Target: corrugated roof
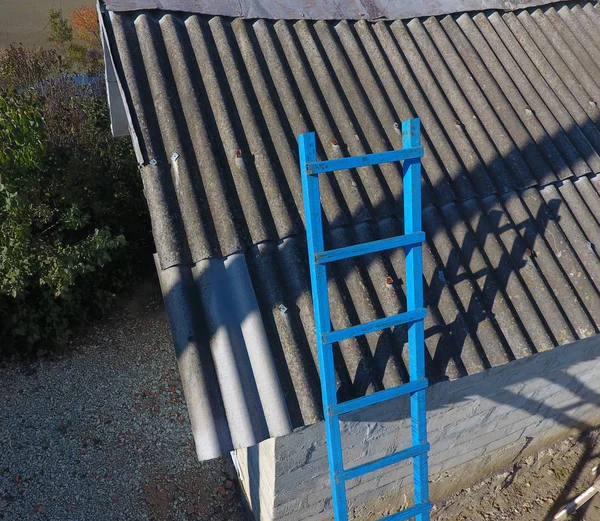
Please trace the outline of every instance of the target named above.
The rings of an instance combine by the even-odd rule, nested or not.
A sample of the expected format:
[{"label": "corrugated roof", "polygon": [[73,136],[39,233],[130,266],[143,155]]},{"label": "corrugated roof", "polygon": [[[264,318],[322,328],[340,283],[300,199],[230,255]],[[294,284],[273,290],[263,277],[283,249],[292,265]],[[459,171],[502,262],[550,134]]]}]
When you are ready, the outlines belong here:
[{"label": "corrugated roof", "polygon": [[[600,97],[600,14],[596,3],[588,2],[511,13],[491,12],[393,22],[253,21],[160,11],[104,14],[105,29],[143,158],[142,175],[152,218],[159,268],[200,458],[206,459],[319,420],[322,416],[302,210],[301,187],[296,140],[300,133],[316,130],[320,158],[364,154],[402,146],[396,122],[418,116],[423,126],[424,227],[427,234],[424,262],[427,305],[426,334],[429,379],[434,382],[477,372],[598,333],[600,326],[600,264],[595,245],[600,245]],[[396,164],[328,175],[321,188],[330,248],[395,235],[403,232],[401,173]],[[403,252],[397,251],[334,264],[330,274],[332,321],[336,329],[401,311],[405,306]],[[341,343],[335,350],[340,399],[355,397],[407,381],[405,329],[400,328]]]}]

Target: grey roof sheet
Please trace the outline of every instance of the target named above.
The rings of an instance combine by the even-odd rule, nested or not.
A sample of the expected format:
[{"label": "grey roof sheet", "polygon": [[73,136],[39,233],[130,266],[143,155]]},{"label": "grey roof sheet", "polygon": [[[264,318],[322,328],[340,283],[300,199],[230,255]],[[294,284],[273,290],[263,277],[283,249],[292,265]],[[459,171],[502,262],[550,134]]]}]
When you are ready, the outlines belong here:
[{"label": "grey roof sheet", "polygon": [[[600,326],[600,263],[595,245],[600,245],[600,99],[600,14],[596,3],[587,2],[509,13],[491,12],[393,22],[253,21],[158,11],[104,14],[105,28],[143,158],[142,175],[152,217],[159,269],[200,457],[209,458],[316,421],[322,417],[304,232],[296,137],[315,129],[321,159],[400,148],[396,123],[418,115],[423,125],[424,227],[428,237],[424,255],[428,376],[433,382],[470,374],[598,333]],[[402,184],[398,166],[389,165],[330,175],[321,185],[328,245],[336,247],[402,233]],[[401,311],[405,305],[403,252],[396,251],[335,264],[329,273],[333,326],[337,329]],[[341,343],[335,351],[340,400],[355,397],[407,381],[405,330],[400,328]]]}]

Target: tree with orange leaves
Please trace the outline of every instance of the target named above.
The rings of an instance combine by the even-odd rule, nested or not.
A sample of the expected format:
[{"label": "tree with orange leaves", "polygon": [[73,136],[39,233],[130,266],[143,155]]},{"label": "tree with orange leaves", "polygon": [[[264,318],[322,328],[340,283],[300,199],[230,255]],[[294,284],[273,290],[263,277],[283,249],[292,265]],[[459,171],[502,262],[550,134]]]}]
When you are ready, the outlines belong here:
[{"label": "tree with orange leaves", "polygon": [[90,6],[83,6],[74,10],[70,13],[71,23],[74,33],[75,38],[85,42],[90,49],[99,48],[101,44],[100,37],[100,31],[98,17],[96,10]]},{"label": "tree with orange leaves", "polygon": [[82,67],[86,72],[94,74],[101,72],[103,68],[102,57],[101,39],[98,17],[96,10],[90,6],[83,6],[74,10],[70,14],[71,27],[73,34],[73,41],[69,44],[67,56],[69,61]]}]

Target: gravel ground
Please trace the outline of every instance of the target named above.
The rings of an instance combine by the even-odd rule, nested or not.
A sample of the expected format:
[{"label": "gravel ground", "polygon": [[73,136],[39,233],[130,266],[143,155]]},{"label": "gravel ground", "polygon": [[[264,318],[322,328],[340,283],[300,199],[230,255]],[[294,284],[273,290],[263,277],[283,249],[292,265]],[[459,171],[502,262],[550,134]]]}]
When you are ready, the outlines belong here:
[{"label": "gravel ground", "polygon": [[35,364],[7,363],[0,366],[0,520],[75,520],[79,521],[158,520],[245,521],[233,464],[226,458],[200,463],[196,457],[167,322],[153,281],[143,286],[131,300],[121,305],[115,315],[85,333],[66,354],[42,357]]},{"label": "gravel ground", "polygon": [[[0,365],[0,519],[19,521],[37,520],[100,521],[247,521],[231,461],[226,458],[201,463],[197,461],[166,318],[154,280],[147,282],[128,301],[121,304],[114,316],[86,332],[65,354],[41,357],[36,363],[5,363]],[[600,463],[600,429],[577,438],[571,438],[518,461],[508,468],[434,506],[433,521],[550,520],[560,507],[591,485],[596,474],[591,469]],[[600,494],[569,520],[600,521]]]}]

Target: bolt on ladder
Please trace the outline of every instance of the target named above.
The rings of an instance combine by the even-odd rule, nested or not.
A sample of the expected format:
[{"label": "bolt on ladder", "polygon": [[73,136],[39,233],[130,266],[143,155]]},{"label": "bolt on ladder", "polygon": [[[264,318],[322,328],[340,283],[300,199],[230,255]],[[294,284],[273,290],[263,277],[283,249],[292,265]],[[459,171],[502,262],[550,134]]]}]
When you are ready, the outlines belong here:
[{"label": "bolt on ladder", "polygon": [[[318,351],[333,509],[335,521],[348,521],[345,481],[413,457],[414,506],[379,521],[401,521],[414,518],[418,521],[429,521],[431,505],[429,500],[427,455],[429,448],[426,438],[426,388],[424,348],[424,319],[427,313],[423,306],[422,259],[422,244],[425,238],[421,222],[421,159],[424,150],[420,145],[420,119],[413,119],[402,123],[403,149],[366,155],[317,162],[315,133],[308,133],[298,136],[308,249]],[[404,215],[405,235],[326,251],[324,245],[318,174],[396,161],[403,161]],[[406,258],[407,312],[336,331],[331,330],[326,264],[334,261],[387,250],[404,246]],[[333,343],[395,326],[408,323],[409,383],[337,404]],[[403,395],[410,395],[412,447],[348,469],[344,470],[339,416]]]}]

